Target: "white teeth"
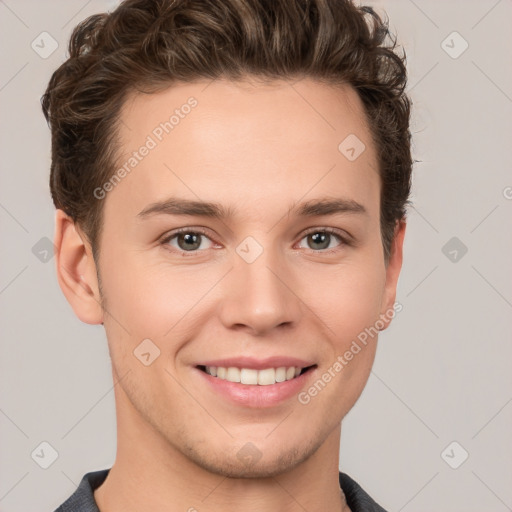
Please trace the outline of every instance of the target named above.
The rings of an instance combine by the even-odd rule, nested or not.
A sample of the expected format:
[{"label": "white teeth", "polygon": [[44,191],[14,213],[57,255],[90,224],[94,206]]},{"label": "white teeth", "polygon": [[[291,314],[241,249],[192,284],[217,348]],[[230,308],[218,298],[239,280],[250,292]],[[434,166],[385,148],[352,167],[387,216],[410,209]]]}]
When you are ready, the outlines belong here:
[{"label": "white teeth", "polygon": [[275,378],[276,382],[282,382],[286,380],[286,367],[280,367],[276,369],[275,374]]},{"label": "white teeth", "polygon": [[226,376],[226,380],[230,381],[231,382],[240,382],[241,378],[240,373],[240,369],[239,369],[235,367],[230,367],[227,369]]},{"label": "white teeth", "polygon": [[286,380],[288,380],[292,379],[295,375],[295,367],[289,367],[286,372]]},{"label": "white teeth", "polygon": [[276,383],[275,376],[275,369],[271,368],[267,369],[266,369],[258,371],[258,384],[261,385],[271,385]]},{"label": "white teeth", "polygon": [[258,384],[258,371],[254,369],[242,369],[241,372],[241,383],[243,384],[247,384],[254,385]]},{"label": "white teeth", "polygon": [[260,370],[231,367],[223,367],[205,366],[206,373],[218,378],[232,382],[250,385],[272,385],[279,382],[290,380],[298,376],[301,373],[302,367],[287,367],[271,368]]}]

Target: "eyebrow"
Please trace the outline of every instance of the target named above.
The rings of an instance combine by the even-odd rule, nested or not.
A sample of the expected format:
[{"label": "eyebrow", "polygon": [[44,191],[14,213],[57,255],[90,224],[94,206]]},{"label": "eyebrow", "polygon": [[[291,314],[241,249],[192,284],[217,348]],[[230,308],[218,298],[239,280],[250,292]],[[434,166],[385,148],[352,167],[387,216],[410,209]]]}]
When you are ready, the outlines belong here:
[{"label": "eyebrow", "polygon": [[[231,207],[226,208],[219,203],[198,201],[172,197],[163,201],[152,203],[139,212],[137,217],[144,219],[151,216],[159,214],[176,215],[183,215],[205,217],[219,219],[226,219],[234,216],[236,210]],[[368,214],[366,208],[361,204],[354,200],[345,198],[322,198],[298,204],[296,202],[289,207],[287,214],[294,214],[301,217],[308,217],[339,214]]]}]

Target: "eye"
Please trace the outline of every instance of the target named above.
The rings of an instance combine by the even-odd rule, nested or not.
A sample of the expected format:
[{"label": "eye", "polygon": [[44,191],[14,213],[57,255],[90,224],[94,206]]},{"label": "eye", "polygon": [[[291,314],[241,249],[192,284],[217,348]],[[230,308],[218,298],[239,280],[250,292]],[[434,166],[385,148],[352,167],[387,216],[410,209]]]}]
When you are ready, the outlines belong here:
[{"label": "eye", "polygon": [[[200,252],[213,248],[215,244],[207,234],[206,232],[198,228],[182,228],[167,235],[160,243],[167,248],[171,247],[172,252],[180,253],[183,256],[191,256]],[[337,251],[339,247],[352,245],[348,238],[343,236],[335,230],[330,228],[317,228],[311,230],[304,235],[301,241],[306,240],[307,246],[299,245],[300,248],[304,248],[316,252],[324,252],[329,253]]]},{"label": "eye", "polygon": [[[308,247],[301,247],[303,248],[310,249],[316,252],[324,251],[329,252],[335,252],[331,249],[337,250],[334,248],[345,245],[350,245],[346,238],[342,236],[334,230],[326,228],[320,229],[317,228],[306,233],[302,240],[306,240]],[[338,243],[333,244],[337,239]]]},{"label": "eye", "polygon": [[213,247],[213,243],[203,230],[184,228],[183,229],[175,231],[164,238],[160,243],[165,246],[170,246],[179,252],[185,253],[196,252],[203,250],[209,249]]}]

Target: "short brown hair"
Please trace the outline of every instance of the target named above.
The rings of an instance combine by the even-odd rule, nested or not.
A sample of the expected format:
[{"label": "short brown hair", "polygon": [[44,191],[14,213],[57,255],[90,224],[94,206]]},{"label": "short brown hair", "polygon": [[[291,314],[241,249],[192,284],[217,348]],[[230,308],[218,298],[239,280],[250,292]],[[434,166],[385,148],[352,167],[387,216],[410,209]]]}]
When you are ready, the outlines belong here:
[{"label": "short brown hair", "polygon": [[147,92],[165,89],[175,83],[223,77],[235,81],[251,76],[267,79],[290,79],[310,77],[329,84],[349,84],[356,90],[363,103],[378,155],[381,184],[380,226],[385,258],[387,264],[397,221],[405,217],[410,190],[412,165],[409,127],[410,101],[405,92],[406,81],[405,52],[400,57],[396,51],[396,40],[390,35],[387,23],[369,7],[357,7],[349,0],[126,0],[111,13],[93,15],[74,28],[69,45],[69,58],[53,73],[42,101],[43,112],[52,129],[52,155],[50,187],[55,207],[63,210],[80,226],[91,245],[96,260],[99,253],[98,243],[102,224],[102,203],[92,192],[111,177],[116,167],[117,133],[120,110],[128,93],[143,88]]}]

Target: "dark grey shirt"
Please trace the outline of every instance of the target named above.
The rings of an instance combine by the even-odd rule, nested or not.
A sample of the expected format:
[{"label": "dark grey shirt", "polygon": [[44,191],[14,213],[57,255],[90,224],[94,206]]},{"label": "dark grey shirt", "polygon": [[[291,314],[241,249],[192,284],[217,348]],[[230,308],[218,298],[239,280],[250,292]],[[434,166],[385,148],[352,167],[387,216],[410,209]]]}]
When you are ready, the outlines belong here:
[{"label": "dark grey shirt", "polygon": [[[102,484],[108,474],[109,469],[86,473],[76,490],[55,512],[100,512],[94,499],[93,491]],[[347,503],[352,512],[386,512],[383,508],[378,505],[358,484],[346,474],[339,472],[339,483],[346,497]]]}]

